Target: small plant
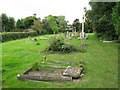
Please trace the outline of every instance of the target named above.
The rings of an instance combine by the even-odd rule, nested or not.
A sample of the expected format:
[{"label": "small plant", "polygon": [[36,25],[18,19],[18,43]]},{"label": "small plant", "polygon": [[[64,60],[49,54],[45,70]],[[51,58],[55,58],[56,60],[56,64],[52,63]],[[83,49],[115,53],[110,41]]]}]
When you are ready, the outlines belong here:
[{"label": "small plant", "polygon": [[84,63],[85,65],[84,61],[81,60],[79,63],[80,68],[81,67],[84,67]]},{"label": "small plant", "polygon": [[69,43],[64,43],[64,39],[62,38],[55,38],[51,40],[50,41],[50,45],[44,50],[48,52],[58,51],[64,53],[69,53],[73,51],[76,51],[76,48],[72,45]]},{"label": "small plant", "polygon": [[34,62],[34,64],[32,66],[32,70],[36,71],[36,69],[37,71],[39,67],[38,62]]},{"label": "small plant", "polygon": [[40,43],[36,43],[36,45],[40,45]]},{"label": "small plant", "polygon": [[46,56],[43,56],[42,61],[44,61],[40,63],[44,63],[45,60],[46,62]]}]

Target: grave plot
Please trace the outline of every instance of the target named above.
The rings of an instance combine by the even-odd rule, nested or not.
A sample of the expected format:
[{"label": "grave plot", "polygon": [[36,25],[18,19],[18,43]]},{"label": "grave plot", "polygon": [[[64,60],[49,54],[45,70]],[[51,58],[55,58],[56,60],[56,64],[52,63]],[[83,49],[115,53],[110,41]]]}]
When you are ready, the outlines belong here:
[{"label": "grave plot", "polygon": [[38,40],[36,38],[31,40],[30,39],[26,41],[24,41],[25,43],[28,42],[34,42]]},{"label": "grave plot", "polygon": [[[17,77],[18,79],[32,81],[73,81],[80,78],[83,72],[83,66],[80,66],[80,64],[72,62],[59,61],[51,60],[42,60],[45,61],[39,64],[35,62],[36,65],[38,65],[36,68],[35,65],[33,69],[33,67],[29,69],[22,74],[18,74]],[[63,65],[65,66],[62,66]]]},{"label": "grave plot", "polygon": [[49,40],[49,37],[38,37],[38,39],[43,40]]}]

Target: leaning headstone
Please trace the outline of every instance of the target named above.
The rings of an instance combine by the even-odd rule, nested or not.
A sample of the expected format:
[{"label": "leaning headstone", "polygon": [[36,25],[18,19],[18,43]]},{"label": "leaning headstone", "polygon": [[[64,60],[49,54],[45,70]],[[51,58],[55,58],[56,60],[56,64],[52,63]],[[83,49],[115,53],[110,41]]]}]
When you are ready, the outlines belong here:
[{"label": "leaning headstone", "polygon": [[31,38],[32,37],[28,36],[28,40],[31,40]]},{"label": "leaning headstone", "polygon": [[74,37],[74,33],[72,31],[72,37]]},{"label": "leaning headstone", "polygon": [[74,78],[79,78],[82,71],[84,69],[79,67],[68,66],[64,72],[63,71],[63,76],[68,76]]}]

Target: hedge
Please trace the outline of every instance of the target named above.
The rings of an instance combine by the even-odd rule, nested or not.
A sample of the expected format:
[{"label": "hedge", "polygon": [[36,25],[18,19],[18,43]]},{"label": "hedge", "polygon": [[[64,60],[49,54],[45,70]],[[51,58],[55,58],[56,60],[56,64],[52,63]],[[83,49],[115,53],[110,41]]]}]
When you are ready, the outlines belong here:
[{"label": "hedge", "polygon": [[1,41],[4,42],[18,39],[25,38],[29,36],[34,37],[32,36],[37,36],[38,35],[37,32],[33,31],[29,31],[31,32],[6,32],[0,33],[0,36],[2,36],[2,38],[0,38]]}]

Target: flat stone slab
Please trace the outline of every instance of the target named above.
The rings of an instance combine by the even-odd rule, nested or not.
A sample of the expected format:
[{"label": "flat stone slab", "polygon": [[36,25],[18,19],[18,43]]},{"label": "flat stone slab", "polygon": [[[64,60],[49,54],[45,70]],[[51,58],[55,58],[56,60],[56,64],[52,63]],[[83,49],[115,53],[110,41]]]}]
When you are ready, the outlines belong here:
[{"label": "flat stone slab", "polygon": [[114,41],[112,41],[103,41],[103,43],[110,43]]},{"label": "flat stone slab", "polygon": [[77,64],[79,63],[69,62],[61,61],[51,60],[47,60],[45,61],[50,61],[58,63],[70,64]]},{"label": "flat stone slab", "polygon": [[38,37],[39,39],[44,40],[48,40],[50,38],[46,37]]},{"label": "flat stone slab", "polygon": [[64,72],[63,71],[63,76],[68,76],[74,78],[79,78],[81,73],[83,69],[82,67],[78,67],[68,66]]},{"label": "flat stone slab", "polygon": [[27,41],[23,41],[26,42],[35,42],[33,40],[29,40]]},{"label": "flat stone slab", "polygon": [[66,68],[66,66],[59,66],[47,65],[42,65],[40,66],[45,66],[57,68]]},{"label": "flat stone slab", "polygon": [[64,72],[61,70],[53,69],[39,68],[39,70],[37,71],[32,71],[32,69],[27,70],[25,73],[17,75],[18,80],[19,79],[26,80],[30,80],[43,81],[72,81],[72,77],[63,76],[62,73]]}]

